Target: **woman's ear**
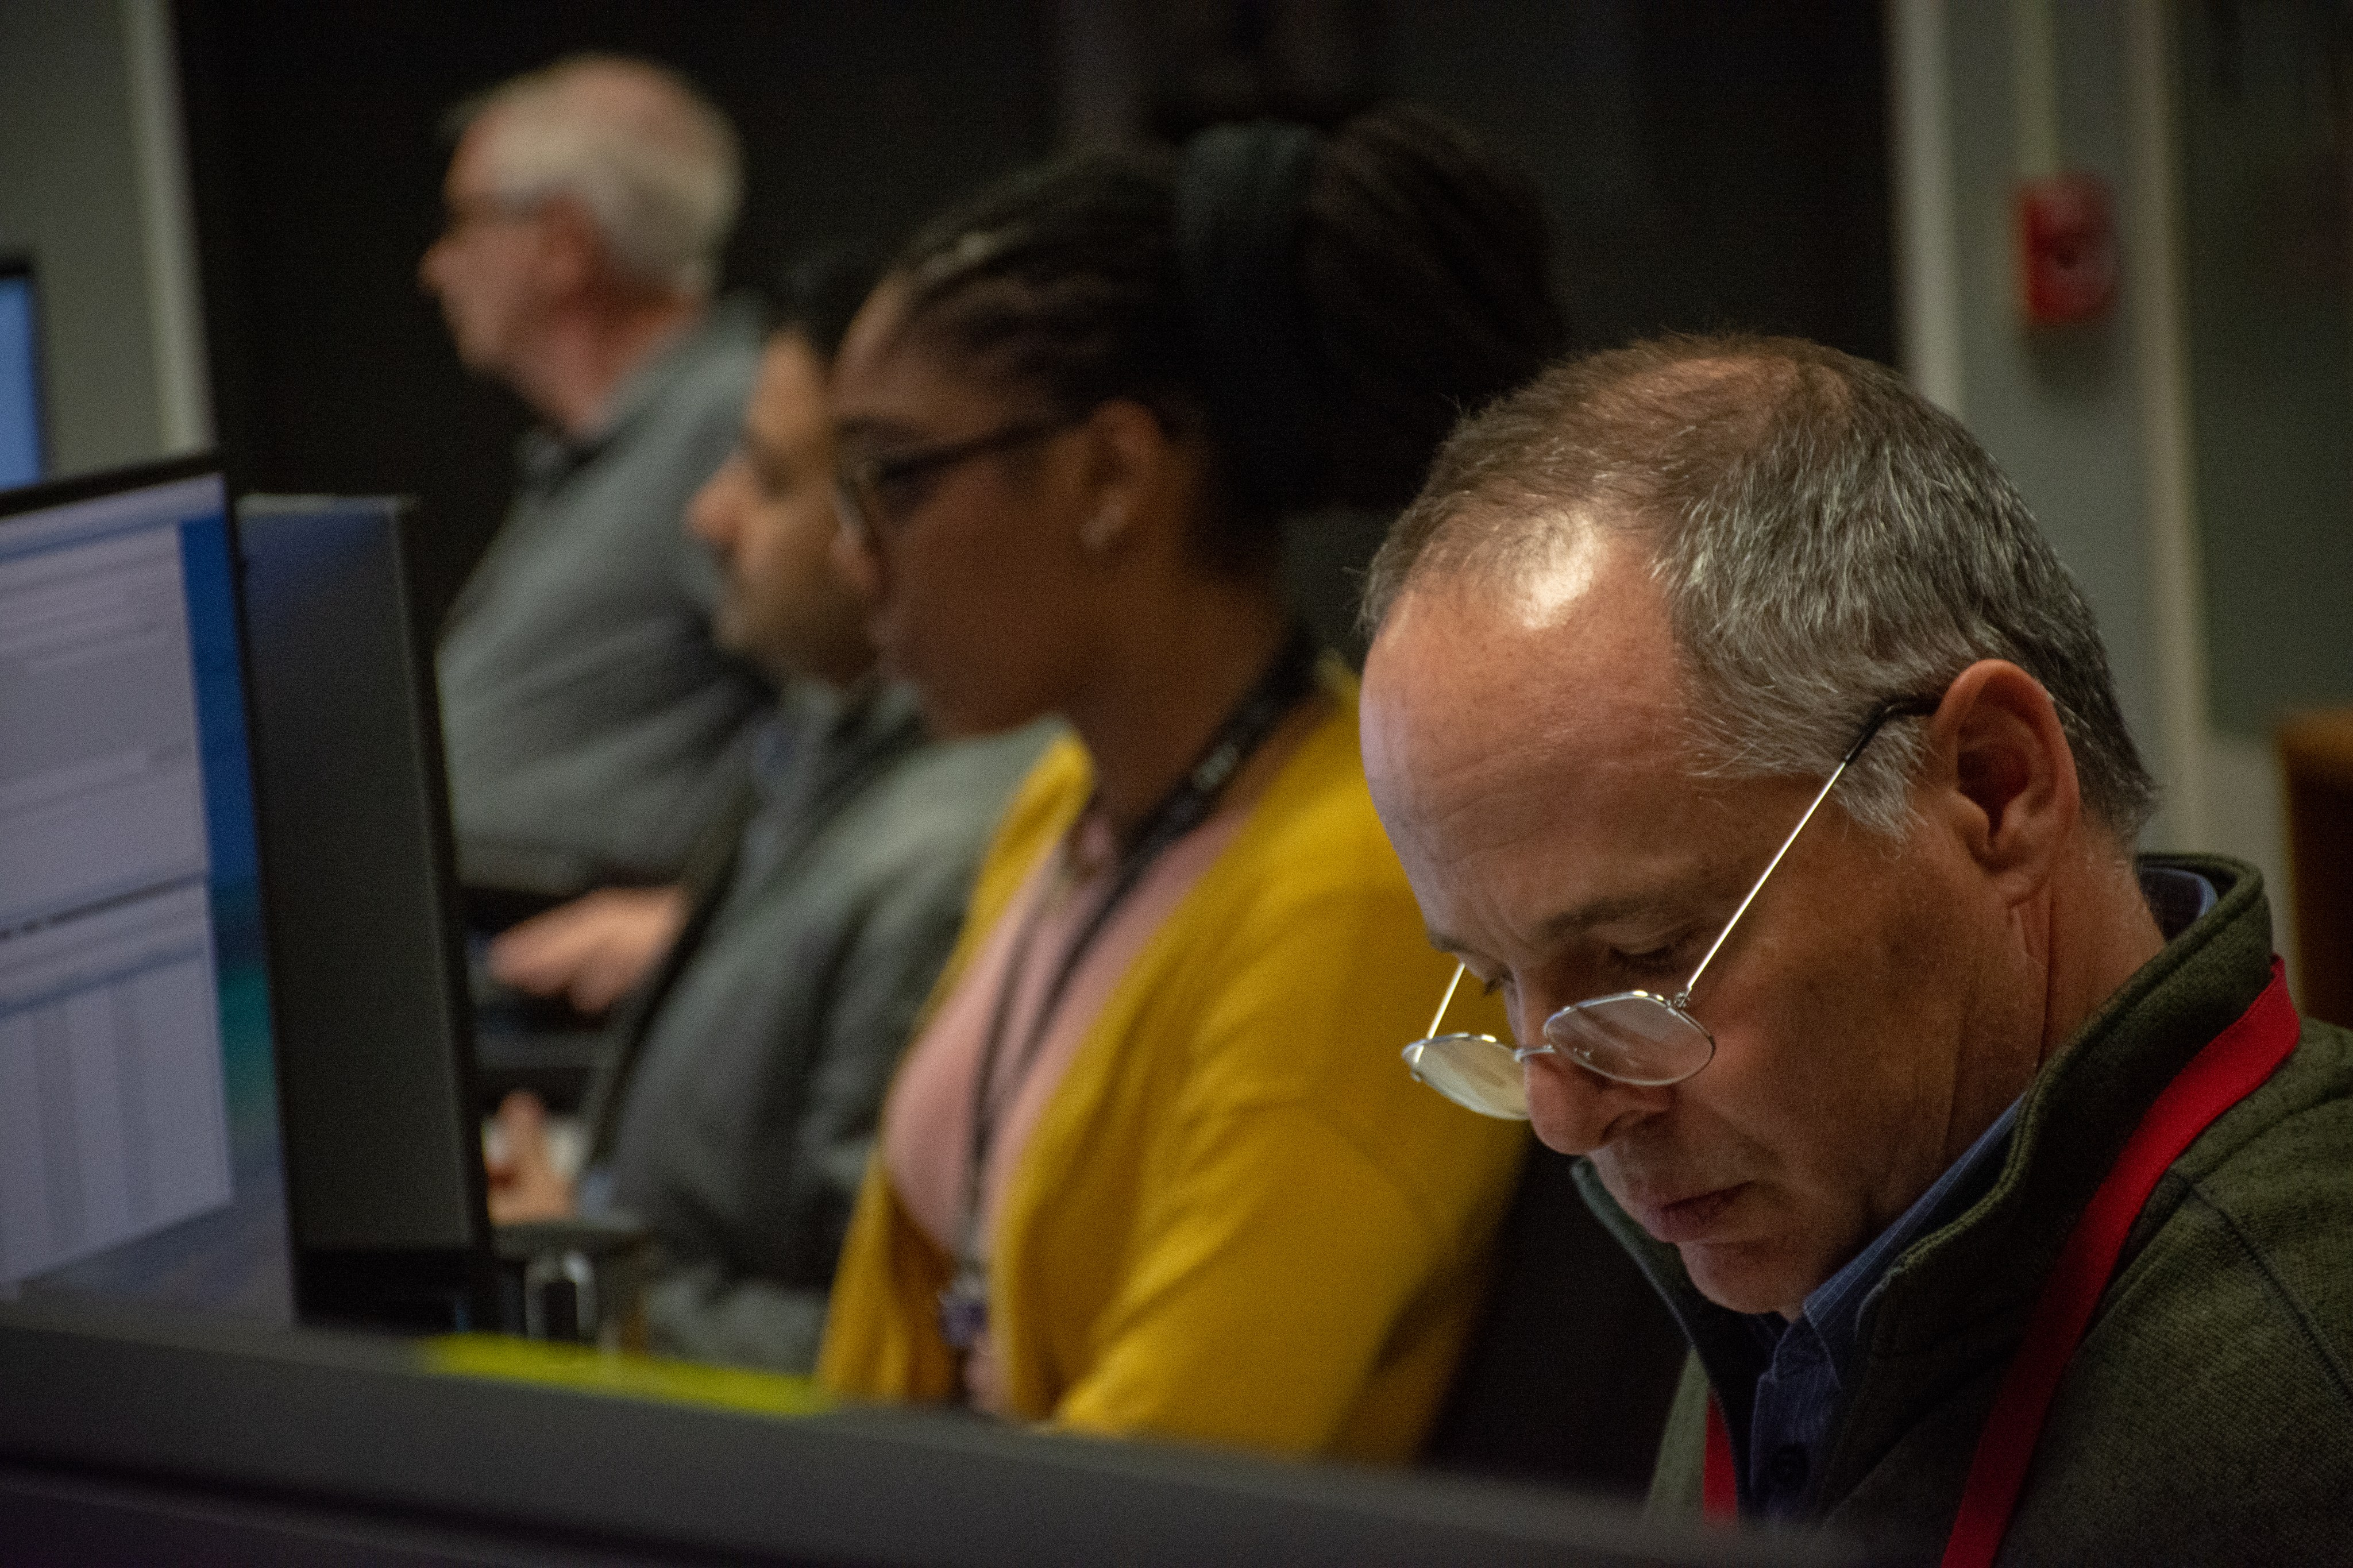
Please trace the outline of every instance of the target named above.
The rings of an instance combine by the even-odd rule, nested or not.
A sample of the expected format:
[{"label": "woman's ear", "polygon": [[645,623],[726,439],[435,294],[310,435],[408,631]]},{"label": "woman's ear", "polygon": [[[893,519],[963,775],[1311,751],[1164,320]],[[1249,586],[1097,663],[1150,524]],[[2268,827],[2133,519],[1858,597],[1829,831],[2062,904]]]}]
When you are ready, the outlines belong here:
[{"label": "woman's ear", "polygon": [[1984,659],[1970,666],[1952,682],[1930,723],[1931,772],[1927,779],[1931,809],[1953,824],[1966,851],[2013,904],[2031,897],[2047,881],[2081,823],[2081,801],[2073,758],[2052,699],[2041,683],[2013,663]]},{"label": "woman's ear", "polygon": [[1138,531],[1166,508],[1161,503],[1171,492],[1178,456],[1174,440],[1157,415],[1140,403],[1125,398],[1112,398],[1096,406],[1083,424],[1083,482],[1085,489],[1080,531],[1080,544],[1089,555],[1100,558],[1118,553],[1134,542]]},{"label": "woman's ear", "polygon": [[1099,556],[1108,556],[1123,542],[1128,526],[1128,513],[1124,503],[1108,499],[1082,524],[1081,543],[1089,554]]}]

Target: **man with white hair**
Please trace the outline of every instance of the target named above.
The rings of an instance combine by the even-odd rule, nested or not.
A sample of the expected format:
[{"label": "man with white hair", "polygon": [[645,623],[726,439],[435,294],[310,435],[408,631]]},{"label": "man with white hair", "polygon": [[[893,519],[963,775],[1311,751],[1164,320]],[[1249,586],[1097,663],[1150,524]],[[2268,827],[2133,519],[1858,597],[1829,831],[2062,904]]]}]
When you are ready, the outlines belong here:
[{"label": "man with white hair", "polygon": [[687,501],[729,455],[757,368],[760,322],[748,302],[712,300],[718,255],[735,220],[741,183],[736,139],[722,114],[670,71],[636,60],[581,56],[508,82],[463,108],[446,184],[447,228],[420,261],[420,281],[438,299],[462,361],[516,391],[543,422],[523,439],[513,509],[449,615],[439,650],[439,678],[462,879],[469,885],[551,901],[610,883],[639,887],[583,908],[619,921],[622,943],[645,950],[619,968],[634,973],[669,939],[682,906],[655,886],[673,877],[698,827],[733,792],[747,723],[770,700],[750,668],[714,647],[709,624],[720,590],[713,562],[681,527]]},{"label": "man with white hair", "polygon": [[[1805,342],[1725,338],[1645,344],[1561,367],[1459,428],[1373,568],[1363,734],[1370,788],[1439,945],[1505,998],[1519,1047],[1442,1032],[1407,1049],[1422,1081],[1487,1115],[1530,1117],[1547,1145],[1581,1157],[1580,1189],[1668,1300],[1695,1352],[1662,1454],[1654,1499],[1665,1506],[1825,1522],[1908,1561],[1961,1563],[2343,1563],[2353,1534],[2353,1036],[2297,1016],[2276,964],[2257,873],[2218,857],[2133,857],[2153,792],[2124,725],[2092,613],[2015,491],[1966,431],[1883,369]],[[1563,1321],[1559,1354],[1608,1355]]]}]

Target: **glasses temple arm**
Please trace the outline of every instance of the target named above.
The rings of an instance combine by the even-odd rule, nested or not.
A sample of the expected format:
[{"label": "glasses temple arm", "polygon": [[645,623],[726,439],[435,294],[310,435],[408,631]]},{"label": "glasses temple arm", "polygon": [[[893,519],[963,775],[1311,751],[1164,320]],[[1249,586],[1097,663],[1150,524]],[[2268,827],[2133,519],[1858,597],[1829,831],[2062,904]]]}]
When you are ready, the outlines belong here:
[{"label": "glasses temple arm", "polygon": [[1467,965],[1458,961],[1458,965],[1444,993],[1430,1025],[1425,1033],[1425,1037],[1435,1037],[1448,1008],[1466,973]]},{"label": "glasses temple arm", "polygon": [[1842,760],[1819,792],[1801,818],[1773,856],[1683,986],[1675,1000],[1678,1006],[1686,1005],[1704,972],[1732,933],[1754,900],[1841,777],[1849,763]]},{"label": "glasses temple arm", "polygon": [[1934,711],[1938,703],[1929,699],[1905,699],[1887,703],[1872,715],[1863,729],[1748,891],[1683,986],[1675,1001],[1677,1006],[1686,1005],[1701,977],[1776,869],[1843,774],[1889,720],[1897,717],[1916,717]]}]

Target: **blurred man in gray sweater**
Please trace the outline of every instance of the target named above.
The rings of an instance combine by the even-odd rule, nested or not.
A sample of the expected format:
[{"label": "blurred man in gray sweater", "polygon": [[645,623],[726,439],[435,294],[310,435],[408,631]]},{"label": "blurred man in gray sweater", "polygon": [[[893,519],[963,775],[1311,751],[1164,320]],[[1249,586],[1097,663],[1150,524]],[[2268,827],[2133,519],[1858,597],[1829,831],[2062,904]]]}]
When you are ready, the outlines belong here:
[{"label": "blurred man in gray sweater", "polygon": [[708,552],[681,531],[685,504],[731,450],[760,352],[757,313],[747,302],[712,300],[718,253],[733,224],[741,185],[735,137],[721,114],[671,73],[638,61],[583,56],[508,82],[466,108],[446,184],[447,227],[419,264],[468,368],[511,386],[541,419],[521,446],[518,490],[510,514],[451,611],[438,654],[442,704],[462,880],[537,900],[567,898],[596,885],[665,882],[740,773],[747,721],[768,700],[754,672],[714,646],[709,629],[719,585]]}]

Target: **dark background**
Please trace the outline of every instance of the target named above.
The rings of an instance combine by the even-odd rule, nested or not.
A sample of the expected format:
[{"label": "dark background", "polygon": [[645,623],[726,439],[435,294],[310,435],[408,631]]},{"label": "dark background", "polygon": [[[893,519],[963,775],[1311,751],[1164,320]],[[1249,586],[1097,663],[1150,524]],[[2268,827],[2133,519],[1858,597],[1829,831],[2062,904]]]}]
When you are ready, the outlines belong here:
[{"label": "dark background", "polygon": [[421,495],[420,597],[438,612],[501,517],[524,411],[509,395],[464,375],[414,268],[440,225],[441,120],[451,104],[512,74],[586,47],[641,54],[681,68],[735,118],[747,153],[745,218],[729,256],[731,279],[763,279],[810,247],[888,242],[975,183],[1076,142],[1180,132],[1208,117],[1270,110],[1330,118],[1379,95],[1413,96],[1454,116],[1523,159],[1543,185],[1556,218],[1561,275],[1577,343],[1599,347],[1660,330],[1734,327],[1799,332],[1886,362],[1895,353],[1881,15],[1877,0],[706,0],[660,6],[621,0],[185,0],[177,6],[217,423],[236,482],[252,489]]}]

